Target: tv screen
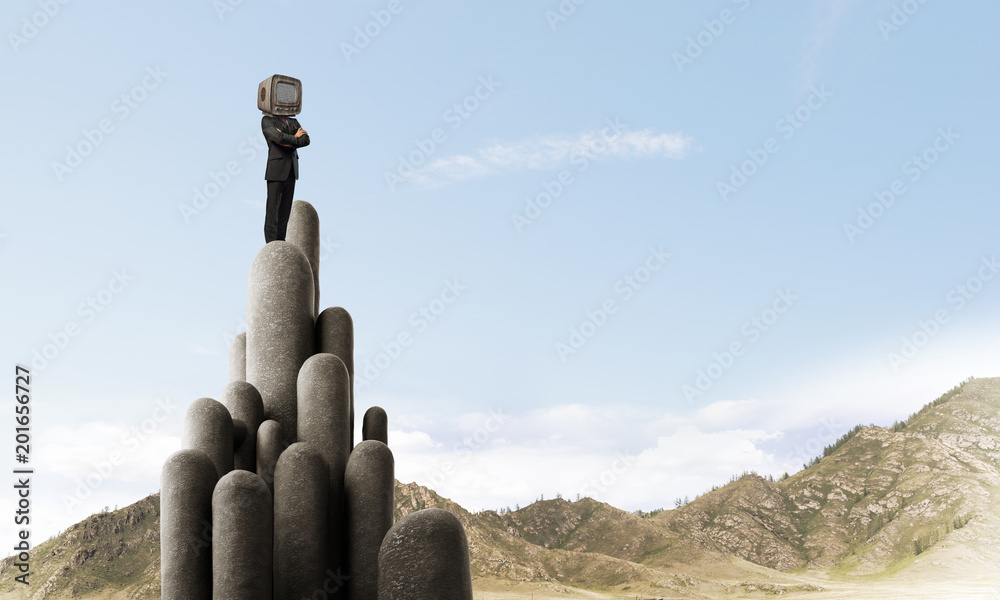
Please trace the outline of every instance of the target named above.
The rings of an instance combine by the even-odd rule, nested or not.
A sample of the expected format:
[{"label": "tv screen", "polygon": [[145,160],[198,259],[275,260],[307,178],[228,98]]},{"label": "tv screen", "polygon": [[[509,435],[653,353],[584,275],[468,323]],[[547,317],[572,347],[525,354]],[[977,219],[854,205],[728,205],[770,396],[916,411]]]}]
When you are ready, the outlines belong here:
[{"label": "tv screen", "polygon": [[283,82],[277,82],[276,86],[275,95],[276,101],[279,103],[295,103],[297,99],[296,96],[296,89],[294,84]]}]

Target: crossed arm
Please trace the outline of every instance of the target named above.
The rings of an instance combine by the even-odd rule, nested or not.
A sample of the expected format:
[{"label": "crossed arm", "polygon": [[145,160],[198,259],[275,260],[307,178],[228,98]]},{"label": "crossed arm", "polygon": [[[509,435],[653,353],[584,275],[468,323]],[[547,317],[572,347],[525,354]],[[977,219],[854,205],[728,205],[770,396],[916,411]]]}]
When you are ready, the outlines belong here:
[{"label": "crossed arm", "polygon": [[262,121],[262,130],[263,134],[267,140],[278,145],[294,148],[303,147],[309,145],[310,140],[306,131],[300,127],[294,135],[281,132],[277,127],[270,127],[268,121]]}]

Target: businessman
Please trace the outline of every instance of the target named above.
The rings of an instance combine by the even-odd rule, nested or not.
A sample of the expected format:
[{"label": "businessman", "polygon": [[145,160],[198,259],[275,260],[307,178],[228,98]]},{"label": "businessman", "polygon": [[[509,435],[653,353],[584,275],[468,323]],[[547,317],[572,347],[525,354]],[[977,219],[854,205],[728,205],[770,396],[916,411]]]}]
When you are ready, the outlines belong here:
[{"label": "businessman", "polygon": [[309,136],[294,117],[273,116],[266,114],[262,117],[261,126],[269,148],[265,176],[267,184],[267,194],[264,229],[265,242],[285,239],[287,224],[293,200],[295,183],[298,178],[298,161],[297,148],[308,146],[310,142]]}]

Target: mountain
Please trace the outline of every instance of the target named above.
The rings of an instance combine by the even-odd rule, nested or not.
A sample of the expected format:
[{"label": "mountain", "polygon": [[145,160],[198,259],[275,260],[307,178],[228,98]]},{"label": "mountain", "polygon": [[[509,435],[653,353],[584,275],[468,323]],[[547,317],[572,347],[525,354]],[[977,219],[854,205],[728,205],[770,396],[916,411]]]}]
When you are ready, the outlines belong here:
[{"label": "mountain", "polygon": [[[776,482],[749,473],[676,509],[647,515],[629,513],[592,499],[539,501],[515,512],[472,512],[420,485],[396,483],[396,519],[421,508],[445,508],[458,516],[468,533],[477,597],[633,597],[637,594],[690,598],[728,597],[735,592],[802,595],[816,599],[839,590],[862,599],[881,585],[895,591],[909,586],[954,590],[955,582],[999,590],[995,566],[1000,563],[1000,503],[1000,378],[970,380],[892,427],[858,427],[825,451],[825,456],[803,471]],[[159,597],[159,497],[155,494],[121,510],[92,516],[32,550],[32,585],[26,590],[14,581],[13,557],[0,561],[0,599],[111,598],[136,600]]]},{"label": "mountain", "polygon": [[997,496],[1000,475],[1000,378],[972,380],[890,429],[872,426],[856,428],[838,447],[814,465],[780,482],[770,482],[752,475],[705,495],[679,510],[660,513],[652,518],[658,525],[704,547],[783,571],[800,568],[837,569],[841,573],[864,574],[882,572],[901,560],[915,556],[970,523],[993,540],[999,540]]}]

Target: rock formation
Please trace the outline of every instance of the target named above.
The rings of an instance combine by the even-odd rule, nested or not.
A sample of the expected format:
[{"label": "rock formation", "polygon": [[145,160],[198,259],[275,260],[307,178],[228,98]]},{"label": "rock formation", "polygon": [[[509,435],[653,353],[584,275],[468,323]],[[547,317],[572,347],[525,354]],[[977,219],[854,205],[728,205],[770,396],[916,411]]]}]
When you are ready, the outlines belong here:
[{"label": "rock formation", "polygon": [[287,240],[267,243],[254,258],[249,280],[247,332],[236,337],[230,350],[228,384],[217,400],[203,398],[191,403],[184,420],[184,449],[169,457],[162,471],[163,509],[161,520],[162,600],[234,599],[295,600],[302,598],[332,598],[356,600],[425,599],[472,600],[471,575],[467,537],[458,519],[441,509],[420,510],[393,526],[394,459],[388,444],[387,416],[383,408],[371,407],[364,416],[364,441],[354,447],[354,327],[350,314],[340,306],[319,310],[319,219],[312,205],[297,200],[292,207]]}]

